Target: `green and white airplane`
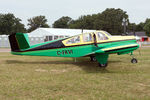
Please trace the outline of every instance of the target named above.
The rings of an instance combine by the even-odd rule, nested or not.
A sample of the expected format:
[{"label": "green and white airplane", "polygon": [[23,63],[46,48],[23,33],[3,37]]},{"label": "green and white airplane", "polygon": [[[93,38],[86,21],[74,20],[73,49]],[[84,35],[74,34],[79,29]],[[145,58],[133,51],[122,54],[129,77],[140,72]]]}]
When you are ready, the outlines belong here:
[{"label": "green and white airplane", "polygon": [[[139,48],[139,44],[136,41],[136,40],[135,36],[113,36],[108,33],[109,32],[103,31],[97,31],[93,32],[81,34],[74,36],[56,40],[52,41],[50,41],[34,45],[30,45],[29,41],[28,36],[27,34],[20,33],[16,33],[9,36],[10,46],[11,44],[11,53],[15,55],[20,55],[39,56],[43,56],[62,57],[84,57],[88,56],[91,57],[91,60],[97,60],[99,64],[100,67],[106,67],[107,65],[109,54],[113,54],[115,53],[119,55],[124,54],[133,54],[133,51]],[[131,61],[133,63],[137,63],[137,61],[134,57]]]}]

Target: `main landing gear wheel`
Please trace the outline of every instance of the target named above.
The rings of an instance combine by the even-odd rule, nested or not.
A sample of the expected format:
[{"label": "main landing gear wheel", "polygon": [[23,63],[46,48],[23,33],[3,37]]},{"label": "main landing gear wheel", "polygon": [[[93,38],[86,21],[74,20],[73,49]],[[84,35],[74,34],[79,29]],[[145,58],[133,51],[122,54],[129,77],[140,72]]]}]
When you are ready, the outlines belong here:
[{"label": "main landing gear wheel", "polygon": [[138,63],[137,59],[136,58],[132,58],[134,59],[131,59],[131,63],[134,63],[132,64]]},{"label": "main landing gear wheel", "polygon": [[90,58],[92,62],[96,62],[97,60],[95,56],[91,56]]},{"label": "main landing gear wheel", "polygon": [[102,64],[98,63],[99,65],[99,67],[104,68],[106,68],[108,64],[106,63],[107,64]]}]

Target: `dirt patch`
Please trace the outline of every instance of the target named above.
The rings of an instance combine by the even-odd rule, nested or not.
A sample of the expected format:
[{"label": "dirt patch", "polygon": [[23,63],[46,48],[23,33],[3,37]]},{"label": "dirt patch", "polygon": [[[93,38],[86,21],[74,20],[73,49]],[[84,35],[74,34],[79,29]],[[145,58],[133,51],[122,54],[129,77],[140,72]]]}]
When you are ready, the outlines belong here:
[{"label": "dirt patch", "polygon": [[50,71],[55,73],[59,74],[57,73],[63,73],[68,71],[64,69],[62,70],[57,70],[54,69]]},{"label": "dirt patch", "polygon": [[41,69],[37,69],[34,71],[39,72],[49,72],[47,70]]}]

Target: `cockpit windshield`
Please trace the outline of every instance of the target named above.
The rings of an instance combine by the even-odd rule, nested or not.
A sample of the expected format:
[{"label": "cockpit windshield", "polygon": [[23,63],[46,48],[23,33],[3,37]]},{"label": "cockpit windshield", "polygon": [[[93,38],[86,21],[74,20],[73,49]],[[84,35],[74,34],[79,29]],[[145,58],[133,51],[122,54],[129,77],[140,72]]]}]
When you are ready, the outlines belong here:
[{"label": "cockpit windshield", "polygon": [[105,31],[104,32],[109,36],[113,36],[111,34]]}]

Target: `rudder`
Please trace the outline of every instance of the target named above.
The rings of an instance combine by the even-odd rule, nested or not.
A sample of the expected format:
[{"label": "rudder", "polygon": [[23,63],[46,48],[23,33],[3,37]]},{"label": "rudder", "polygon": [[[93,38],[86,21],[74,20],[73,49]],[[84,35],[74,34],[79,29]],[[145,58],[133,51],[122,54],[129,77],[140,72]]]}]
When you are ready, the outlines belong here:
[{"label": "rudder", "polygon": [[21,50],[22,49],[26,49],[30,47],[29,40],[27,34],[19,33],[14,33],[16,34],[11,34],[9,37],[10,47],[11,45],[11,51],[15,51],[16,52]]}]

